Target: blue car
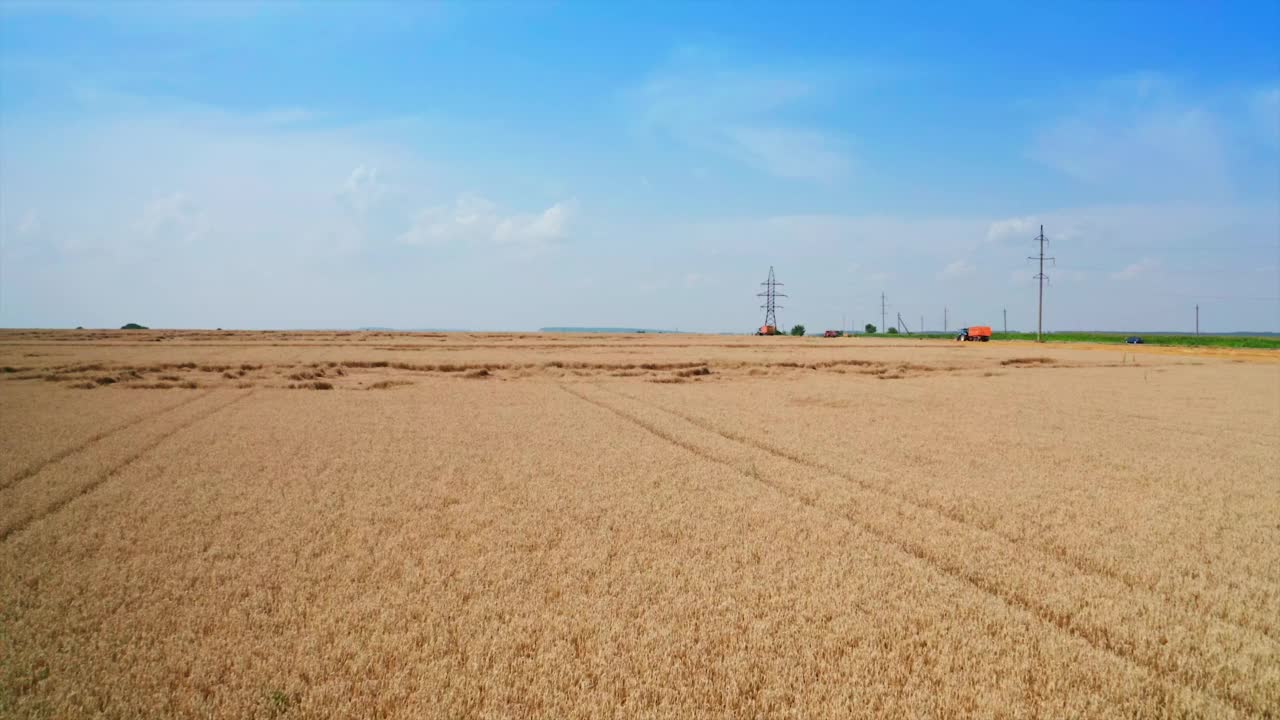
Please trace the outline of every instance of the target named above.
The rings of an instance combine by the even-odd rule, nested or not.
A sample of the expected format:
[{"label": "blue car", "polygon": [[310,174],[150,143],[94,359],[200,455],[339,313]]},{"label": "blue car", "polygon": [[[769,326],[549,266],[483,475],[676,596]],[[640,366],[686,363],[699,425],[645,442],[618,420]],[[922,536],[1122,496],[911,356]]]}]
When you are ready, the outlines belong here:
[{"label": "blue car", "polygon": [[1136,336],[1131,336],[1126,338],[1125,342],[1129,344],[1143,344],[1143,338]]}]

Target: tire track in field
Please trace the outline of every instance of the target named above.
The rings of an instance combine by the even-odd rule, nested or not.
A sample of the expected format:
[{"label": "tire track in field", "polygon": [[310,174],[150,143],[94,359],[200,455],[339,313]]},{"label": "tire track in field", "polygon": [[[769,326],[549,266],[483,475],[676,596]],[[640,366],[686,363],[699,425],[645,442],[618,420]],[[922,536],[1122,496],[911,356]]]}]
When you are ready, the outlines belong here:
[{"label": "tire track in field", "polygon": [[[840,510],[820,504],[815,497],[765,477],[754,469],[745,470],[732,460],[726,459],[644,419],[560,385],[561,389],[590,404],[608,411],[641,428],[698,456],[724,466],[807,506],[850,523],[877,539],[922,562],[939,573],[959,581],[1000,602],[1010,609],[1026,614],[1059,633],[1082,642],[1165,685],[1213,699],[1224,706],[1246,714],[1266,713],[1268,706],[1257,707],[1258,702],[1247,695],[1243,697],[1206,683],[1180,667],[1168,668],[1134,652],[1132,648],[1122,643],[1100,641],[1076,625],[1074,615],[1049,606],[1024,593],[1002,586],[992,578],[968,569],[923,545]],[[737,444],[743,444],[712,431],[706,431]]]},{"label": "tire track in field", "polygon": [[[933,513],[985,538],[993,538],[997,546],[1002,545],[1010,547],[1010,555],[1016,557],[1018,550],[1028,549],[1036,551],[1049,563],[1057,563],[1068,566],[1081,575],[1090,576],[1121,585],[1147,606],[1160,605],[1182,615],[1172,623],[1184,628],[1192,626],[1192,618],[1208,621],[1210,630],[1214,621],[1228,627],[1228,634],[1244,633],[1244,637],[1230,637],[1243,650],[1251,632],[1256,633],[1269,647],[1268,657],[1274,658],[1278,656],[1276,639],[1262,629],[1237,623],[1212,611],[1204,613],[1201,608],[1177,601],[1175,596],[1138,586],[1105,572],[1095,572],[1071,562],[1063,553],[1042,549],[1030,543],[1023,543],[993,530],[989,530],[928,503],[918,501],[909,496],[895,493],[845,472],[771,446],[755,439],[727,432],[707,422],[630,395],[597,385],[592,385],[600,390],[683,420],[694,426],[749,449],[762,451],[796,465],[823,473],[834,479],[850,482],[869,493],[926,513]],[[1089,617],[1077,622],[1077,616],[1084,616],[1081,611],[1073,612],[1045,606],[1046,611],[1055,616],[1063,616],[1065,621],[1076,625],[1089,623]],[[1106,644],[1132,648],[1132,643],[1125,642],[1123,636],[1115,637],[1105,628],[1099,628]],[[1169,665],[1180,667],[1175,658]],[[1194,678],[1187,681],[1195,684]]]},{"label": "tire track in field", "polygon": [[753,448],[798,465],[839,477],[866,490],[941,516],[958,524],[971,528],[976,532],[998,538],[1013,546],[1031,549],[1070,566],[1081,573],[1121,583],[1133,592],[1150,594],[1161,598],[1167,605],[1230,625],[1247,632],[1256,632],[1275,644],[1280,644],[1280,639],[1275,630],[1267,626],[1237,619],[1219,609],[1197,605],[1167,591],[1158,589],[1157,584],[1137,582],[1127,574],[1113,570],[1102,564],[1064,549],[1018,539],[996,529],[984,527],[939,503],[892,490],[883,484],[866,481],[840,468],[829,466],[754,438],[718,427],[702,419],[671,408],[602,386],[596,385],[600,390],[674,416],[700,428],[733,442]]},{"label": "tire track in field", "polygon": [[75,500],[90,493],[150,452],[172,436],[249,397],[255,391],[251,390],[228,401],[207,410],[202,411],[164,431],[114,465],[96,475],[93,479],[42,509],[10,523],[0,528],[0,542],[4,542],[25,530],[31,525],[61,510]]},{"label": "tire track in field", "polygon": [[176,403],[153,412],[145,413],[112,427],[94,434],[83,441],[65,448],[42,460],[36,462],[7,479],[0,481],[0,491],[5,489],[35,475],[48,466],[59,462],[76,453],[80,452],[101,441],[117,433],[132,427],[147,420],[155,418],[180,408],[204,397],[213,391],[209,390],[181,400]]}]

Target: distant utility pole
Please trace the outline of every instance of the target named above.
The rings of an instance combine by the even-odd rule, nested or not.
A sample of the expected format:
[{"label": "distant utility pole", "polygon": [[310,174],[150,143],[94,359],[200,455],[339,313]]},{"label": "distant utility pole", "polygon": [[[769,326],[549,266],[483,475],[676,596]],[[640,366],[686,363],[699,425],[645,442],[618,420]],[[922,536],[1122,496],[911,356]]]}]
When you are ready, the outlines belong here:
[{"label": "distant utility pole", "polygon": [[1008,333],[1007,324],[1007,309],[1002,309],[1004,321],[1003,322],[1003,331],[1006,335]]},{"label": "distant utility pole", "polygon": [[886,319],[885,293],[882,290],[882,322],[880,328],[881,332],[885,332],[887,330]]},{"label": "distant utility pole", "polygon": [[1195,324],[1195,331],[1197,336],[1200,335],[1199,310],[1199,305],[1197,304],[1195,308],[1195,317],[1196,315]]},{"label": "distant utility pole", "polygon": [[947,331],[948,320],[947,315],[947,309],[948,308],[944,307],[944,318],[943,329],[944,335]]},{"label": "distant utility pole", "polygon": [[924,318],[923,314],[920,319],[920,332],[923,333],[925,332]]},{"label": "distant utility pole", "polygon": [[776,291],[776,288],[782,286],[782,283],[776,282],[772,265],[769,270],[767,281],[760,284],[765,287],[765,291],[756,296],[765,298],[765,303],[760,307],[766,311],[764,325],[770,327],[777,328],[776,309],[782,307],[776,304],[776,298],[787,296]]},{"label": "distant utility pole", "polygon": [[1043,289],[1045,281],[1048,280],[1048,276],[1044,274],[1044,263],[1046,259],[1051,261],[1056,262],[1055,258],[1045,256],[1045,248],[1048,242],[1043,231],[1043,225],[1040,225],[1040,235],[1036,239],[1039,243],[1039,255],[1030,257],[1027,259],[1035,260],[1039,259],[1039,273],[1033,277],[1039,281],[1039,298],[1037,332],[1037,342],[1043,342],[1042,338],[1043,326]]}]

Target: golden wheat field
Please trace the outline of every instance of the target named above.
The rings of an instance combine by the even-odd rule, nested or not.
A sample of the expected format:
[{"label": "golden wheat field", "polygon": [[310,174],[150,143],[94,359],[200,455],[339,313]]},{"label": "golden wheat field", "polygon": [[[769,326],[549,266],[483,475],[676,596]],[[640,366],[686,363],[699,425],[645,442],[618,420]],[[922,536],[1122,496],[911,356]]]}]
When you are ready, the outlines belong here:
[{"label": "golden wheat field", "polygon": [[441,718],[1280,717],[1280,355],[1264,351],[1202,351],[901,340],[629,335],[3,331],[0,346],[0,716],[26,718]]}]

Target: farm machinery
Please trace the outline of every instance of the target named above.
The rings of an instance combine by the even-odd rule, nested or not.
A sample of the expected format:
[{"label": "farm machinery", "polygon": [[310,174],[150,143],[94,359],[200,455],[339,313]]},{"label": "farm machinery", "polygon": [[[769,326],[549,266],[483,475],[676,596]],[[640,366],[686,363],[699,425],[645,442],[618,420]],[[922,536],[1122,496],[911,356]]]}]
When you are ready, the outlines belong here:
[{"label": "farm machinery", "polygon": [[977,341],[986,342],[991,339],[992,331],[989,326],[970,326],[972,327],[961,328],[956,337],[956,341]]}]

